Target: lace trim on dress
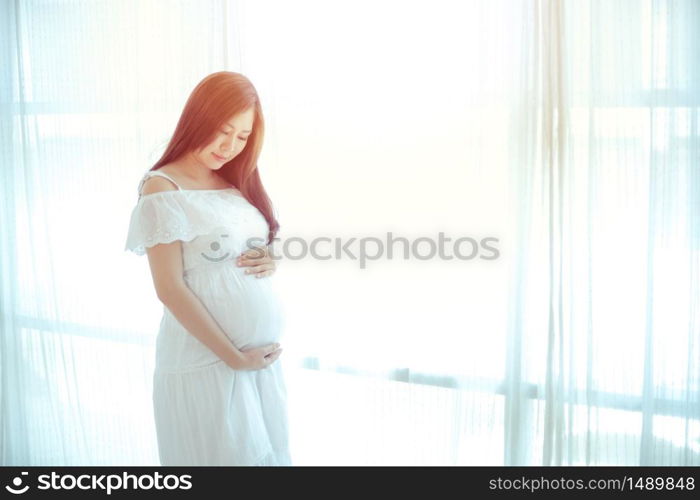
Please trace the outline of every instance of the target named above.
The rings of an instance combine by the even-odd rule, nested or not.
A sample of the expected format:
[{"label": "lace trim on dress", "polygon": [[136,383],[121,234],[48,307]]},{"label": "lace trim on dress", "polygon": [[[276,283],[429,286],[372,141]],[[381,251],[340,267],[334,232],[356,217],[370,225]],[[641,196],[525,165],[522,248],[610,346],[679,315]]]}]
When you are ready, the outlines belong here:
[{"label": "lace trim on dress", "polygon": [[129,250],[138,255],[144,255],[147,248],[163,243],[171,243],[176,240],[189,241],[201,235],[209,234],[218,227],[243,224],[255,215],[253,206],[244,206],[233,209],[226,203],[222,203],[224,196],[233,197],[239,200],[245,200],[227,190],[182,190],[178,191],[165,191],[142,196],[132,211],[125,250]]}]

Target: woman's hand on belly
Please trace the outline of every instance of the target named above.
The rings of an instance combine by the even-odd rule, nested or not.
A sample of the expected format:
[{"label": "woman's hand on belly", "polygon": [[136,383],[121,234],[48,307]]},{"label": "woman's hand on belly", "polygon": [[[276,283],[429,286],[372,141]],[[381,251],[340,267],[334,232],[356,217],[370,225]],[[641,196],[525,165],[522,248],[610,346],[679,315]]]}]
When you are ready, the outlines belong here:
[{"label": "woman's hand on belly", "polygon": [[277,266],[276,262],[270,255],[268,246],[257,248],[251,248],[242,253],[236,260],[236,265],[240,267],[249,267],[245,271],[246,274],[251,274],[258,278],[260,278],[272,275],[276,270]]},{"label": "woman's hand on belly", "polygon": [[281,354],[282,350],[279,343],[275,343],[262,346],[238,351],[238,355],[234,361],[228,364],[235,370],[257,370],[265,368],[278,359]]}]

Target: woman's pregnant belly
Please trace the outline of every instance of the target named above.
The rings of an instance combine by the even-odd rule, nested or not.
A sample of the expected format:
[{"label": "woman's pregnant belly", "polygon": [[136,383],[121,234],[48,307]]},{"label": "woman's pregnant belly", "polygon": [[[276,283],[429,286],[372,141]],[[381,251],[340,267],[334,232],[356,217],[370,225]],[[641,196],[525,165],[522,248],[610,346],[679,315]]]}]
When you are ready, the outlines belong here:
[{"label": "woman's pregnant belly", "polygon": [[[185,276],[185,283],[199,299],[236,348],[243,350],[280,341],[282,333],[283,319],[281,304],[275,292],[269,277],[259,278],[244,273],[245,267],[238,268],[232,261],[208,265],[188,271]],[[156,359],[158,368],[175,371],[201,367],[221,361],[216,354],[184,328],[167,309],[158,336]]]}]

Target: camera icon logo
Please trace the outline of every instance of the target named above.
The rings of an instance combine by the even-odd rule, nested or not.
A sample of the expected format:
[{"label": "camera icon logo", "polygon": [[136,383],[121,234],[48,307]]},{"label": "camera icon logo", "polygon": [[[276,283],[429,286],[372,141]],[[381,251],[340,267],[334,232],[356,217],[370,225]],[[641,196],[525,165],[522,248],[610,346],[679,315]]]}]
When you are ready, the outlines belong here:
[{"label": "camera icon logo", "polygon": [[[25,485],[24,487],[21,487],[22,483],[22,477],[18,476],[12,480],[12,483],[15,488],[11,486],[7,485],[5,486],[6,490],[13,494],[23,494],[29,489],[29,485]],[[21,476],[25,476],[28,475],[28,472],[21,472]]]}]

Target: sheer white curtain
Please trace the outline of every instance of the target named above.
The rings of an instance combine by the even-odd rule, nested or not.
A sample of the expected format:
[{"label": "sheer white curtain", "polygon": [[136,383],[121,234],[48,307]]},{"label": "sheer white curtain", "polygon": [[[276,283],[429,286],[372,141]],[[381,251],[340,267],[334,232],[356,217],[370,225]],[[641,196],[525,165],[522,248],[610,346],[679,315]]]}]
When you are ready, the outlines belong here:
[{"label": "sheer white curtain", "polygon": [[[697,1],[611,1],[355,2],[351,4],[246,2],[242,34],[247,62],[274,85],[272,138],[277,199],[282,203],[282,237],[335,238],[403,236],[415,243],[420,238],[497,237],[500,257],[492,260],[401,259],[402,243],[394,245],[394,257],[367,261],[365,268],[351,258],[286,260],[278,278],[285,286],[293,354],[309,369],[297,383],[297,425],[305,441],[297,453],[307,463],[419,464],[634,465],[700,463],[700,324],[698,320],[699,98],[700,13]],[[422,241],[415,252],[428,255],[430,243]],[[331,243],[321,243],[322,255],[335,250]],[[289,244],[289,253],[300,252],[299,244]]]},{"label": "sheer white curtain", "polygon": [[0,124],[0,253],[2,338],[0,376],[2,465],[158,464],[151,401],[153,344],[162,308],[154,294],[147,263],[123,251],[130,209],[135,203],[138,180],[163,150],[191,88],[206,74],[240,62],[226,14],[231,8],[220,1],[32,1],[0,2]]},{"label": "sheer white curtain", "polygon": [[[287,325],[285,353],[289,374],[293,457],[297,464],[687,464],[700,464],[700,348],[698,274],[700,234],[699,123],[699,13],[696,1],[593,1],[351,2],[244,0],[224,2],[4,2],[0,8],[1,94],[0,271],[2,275],[1,426],[3,464],[156,464],[150,400],[153,342],[161,312],[144,261],[123,253],[123,239],[139,176],[158,156],[193,85],[212,70],[231,69],[248,75],[261,93],[268,127],[260,167],[281,221],[279,252],[286,251],[275,278],[283,297]],[[349,258],[293,258],[316,238],[331,238],[316,245],[318,255],[335,254],[337,240],[357,256],[361,237],[384,240],[383,256],[364,262]],[[453,256],[458,238],[497,238],[498,259],[479,246],[475,259],[425,258],[444,233],[444,252]],[[387,258],[388,233],[415,245],[406,260],[400,241]],[[377,254],[377,241],[367,239],[366,254]],[[461,255],[472,253],[468,239],[461,241]]]},{"label": "sheer white curtain", "polygon": [[520,127],[515,162],[520,210],[517,219],[518,264],[513,275],[514,291],[509,332],[510,359],[507,363],[507,396],[514,411],[508,415],[506,459],[514,463],[575,464],[691,465],[700,463],[700,370],[699,273],[700,143],[698,109],[700,102],[700,69],[695,58],[699,50],[700,4],[692,1],[594,1],[578,2],[538,2],[524,20],[524,52],[521,64],[518,115],[530,125]]}]

